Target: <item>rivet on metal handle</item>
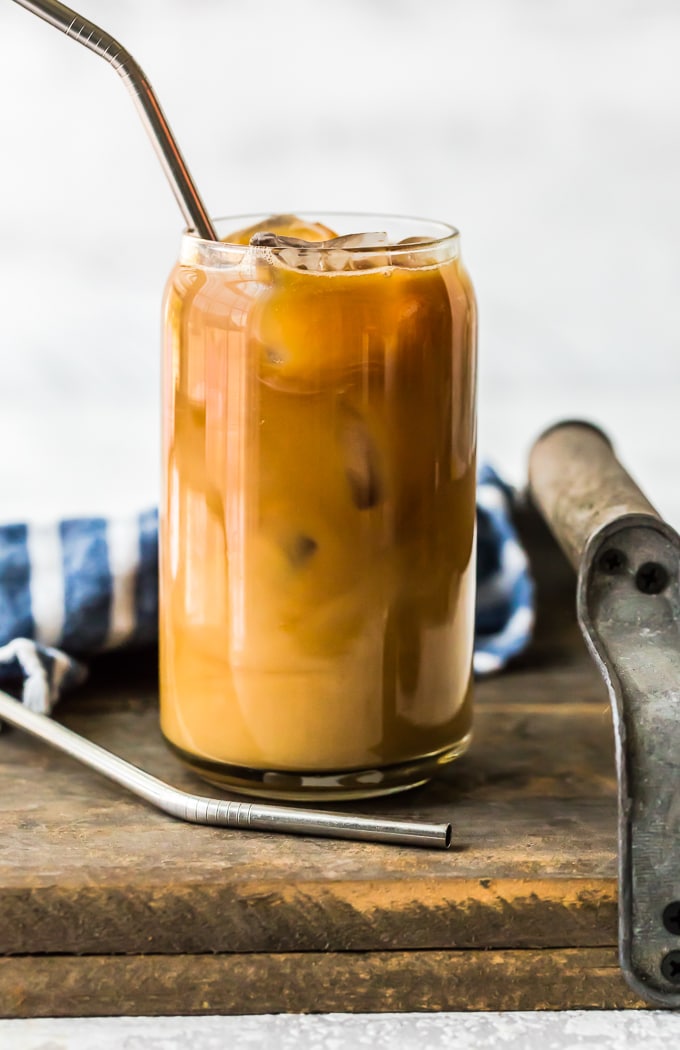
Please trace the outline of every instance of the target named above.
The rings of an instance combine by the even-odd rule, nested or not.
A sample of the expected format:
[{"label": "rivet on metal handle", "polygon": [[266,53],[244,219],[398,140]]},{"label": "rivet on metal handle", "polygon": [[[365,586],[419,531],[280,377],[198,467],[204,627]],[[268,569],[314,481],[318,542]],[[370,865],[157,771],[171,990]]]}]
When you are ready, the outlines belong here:
[{"label": "rivet on metal handle", "polygon": [[274,805],[222,800],[192,794],[175,788],[68,729],[47,716],[33,712],[6,693],[0,691],[0,720],[25,731],[62,751],[170,815],[188,822],[257,831],[265,831],[445,849],[451,845],[451,825],[372,818]]},{"label": "rivet on metal handle", "polygon": [[188,227],[204,239],[217,241],[218,237],[155,94],[144,72],[127,50],[109,34],[71,9],[55,0],[14,0],[19,4],[109,62],[122,78],[131,94],[172,188]]}]

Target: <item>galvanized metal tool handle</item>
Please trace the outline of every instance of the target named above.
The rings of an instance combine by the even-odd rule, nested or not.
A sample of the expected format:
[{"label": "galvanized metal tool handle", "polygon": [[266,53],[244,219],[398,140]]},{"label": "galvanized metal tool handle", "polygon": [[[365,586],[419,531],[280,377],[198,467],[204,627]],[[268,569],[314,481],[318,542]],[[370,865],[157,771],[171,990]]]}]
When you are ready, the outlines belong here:
[{"label": "galvanized metal tool handle", "polygon": [[590,424],[568,422],[551,429],[538,439],[530,456],[530,492],[573,565],[578,569],[577,615],[589,649],[608,687],[614,719],[619,799],[619,939],[621,967],[630,985],[645,999],[665,1006],[680,1007],[680,536],[661,518],[617,459],[608,438]]},{"label": "galvanized metal tool handle", "polygon": [[401,821],[303,809],[285,806],[230,801],[199,796],[177,789],[75,733],[46,716],[33,712],[5,692],[0,691],[0,719],[27,732],[62,751],[170,815],[188,822],[257,831],[255,830],[446,849],[451,843],[451,825],[416,821]]},{"label": "galvanized metal tool handle", "polygon": [[656,511],[616,457],[610,440],[600,429],[589,423],[580,421],[567,421],[550,428],[538,438],[531,451],[529,465],[529,482],[531,495],[573,566],[578,569],[589,539],[601,528],[625,514],[647,514],[659,518]]},{"label": "galvanized metal tool handle", "polygon": [[127,50],[109,34],[57,0],[14,0],[19,4],[108,61],[123,79],[132,96],[189,228],[195,230],[203,239],[218,240],[217,235],[157,98],[144,72]]}]

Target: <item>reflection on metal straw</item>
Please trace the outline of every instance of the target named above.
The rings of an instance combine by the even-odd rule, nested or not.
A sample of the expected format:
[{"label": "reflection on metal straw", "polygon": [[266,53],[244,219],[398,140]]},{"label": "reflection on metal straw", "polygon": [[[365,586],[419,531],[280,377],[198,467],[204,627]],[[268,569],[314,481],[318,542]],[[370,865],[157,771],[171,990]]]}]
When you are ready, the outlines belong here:
[{"label": "reflection on metal straw", "polygon": [[14,0],[21,5],[108,61],[121,76],[133,97],[189,228],[195,230],[202,239],[219,240],[152,88],[143,71],[125,48],[106,32],[56,0]]},{"label": "reflection on metal straw", "polygon": [[0,691],[0,719],[41,739],[124,787],[170,815],[189,822],[250,830],[257,830],[447,849],[451,840],[451,825],[379,819],[301,809],[284,806],[220,800],[188,793],[171,786],[82,737],[46,716],[31,711],[6,693]]}]

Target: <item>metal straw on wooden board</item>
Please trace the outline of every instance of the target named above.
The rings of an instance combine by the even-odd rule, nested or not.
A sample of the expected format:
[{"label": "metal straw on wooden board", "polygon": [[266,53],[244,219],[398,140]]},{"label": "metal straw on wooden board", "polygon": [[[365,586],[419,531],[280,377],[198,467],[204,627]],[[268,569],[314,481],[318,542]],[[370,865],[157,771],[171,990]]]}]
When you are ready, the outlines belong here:
[{"label": "metal straw on wooden board", "polygon": [[120,75],[131,93],[147,132],[154,146],[189,229],[194,230],[202,239],[219,240],[217,235],[155,94],[144,72],[125,48],[109,34],[71,9],[55,0],[14,0],[18,4],[37,15],[81,44],[107,60]]},{"label": "metal straw on wooden board", "polygon": [[0,691],[0,720],[25,731],[62,751],[165,812],[186,822],[250,830],[254,830],[447,849],[451,842],[451,825],[372,818],[274,805],[222,800],[192,794],[173,787],[77,734],[46,716],[32,711],[5,692]]}]

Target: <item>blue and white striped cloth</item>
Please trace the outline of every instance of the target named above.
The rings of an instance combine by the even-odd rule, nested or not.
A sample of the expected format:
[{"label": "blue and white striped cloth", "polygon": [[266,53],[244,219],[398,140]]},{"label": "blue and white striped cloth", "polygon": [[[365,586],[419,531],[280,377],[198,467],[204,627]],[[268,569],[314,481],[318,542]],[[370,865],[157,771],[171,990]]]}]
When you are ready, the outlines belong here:
[{"label": "blue and white striped cloth", "polygon": [[[130,518],[89,518],[65,520],[49,525],[13,524],[0,526],[0,684],[19,686],[24,702],[34,710],[49,714],[62,692],[82,681],[87,674],[82,659],[110,649],[154,643],[157,638],[158,596],[158,511],[150,510]],[[526,556],[518,541],[510,518],[512,493],[489,467],[481,469],[478,481],[478,592],[474,664],[479,675],[499,670],[528,644],[533,626],[533,589]]]},{"label": "blue and white striped cloth", "polygon": [[489,466],[483,466],[478,474],[477,497],[477,602],[476,606],[474,668],[478,677],[502,669],[509,660],[525,649],[532,635],[534,623],[534,589],[526,553],[520,544],[512,520],[513,492]]}]

